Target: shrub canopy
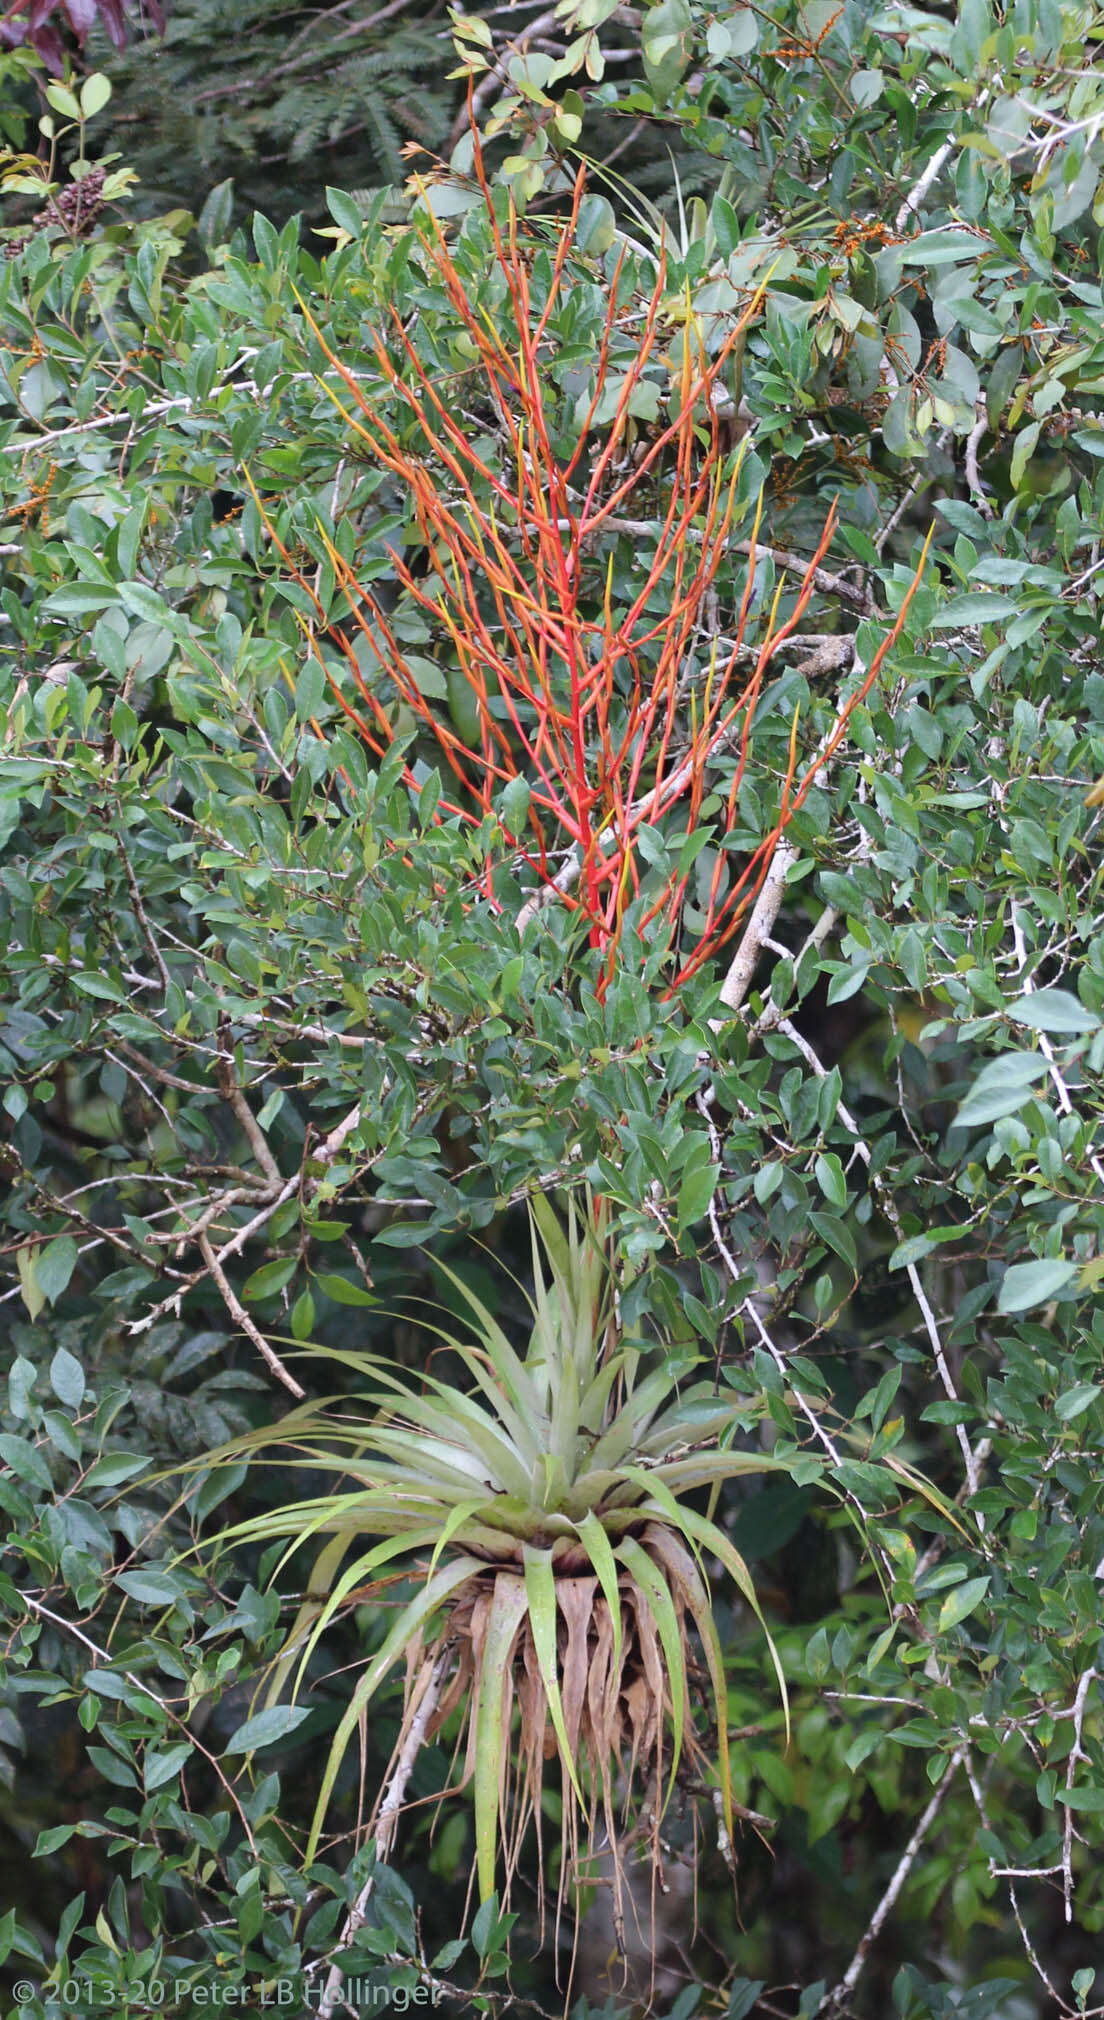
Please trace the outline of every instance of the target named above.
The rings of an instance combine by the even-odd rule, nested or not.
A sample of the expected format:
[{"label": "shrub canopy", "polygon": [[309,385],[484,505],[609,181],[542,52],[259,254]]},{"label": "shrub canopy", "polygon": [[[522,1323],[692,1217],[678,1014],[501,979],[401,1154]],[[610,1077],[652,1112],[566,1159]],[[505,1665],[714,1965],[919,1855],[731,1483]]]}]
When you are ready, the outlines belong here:
[{"label": "shrub canopy", "polygon": [[[1083,10],[838,11],[716,20],[665,0],[644,12],[638,67],[619,70],[613,16],[566,21],[558,78],[538,51],[475,74],[487,188],[470,144],[396,199],[329,191],[327,236],[262,216],[235,230],[225,189],[204,210],[141,218],[87,130],[103,93],[51,86],[66,176],[10,161],[11,257],[0,263],[0,650],[6,1325],[11,1339],[0,1498],[11,1524],[0,1589],[10,1622],[0,1740],[44,1766],[36,1816],[22,1768],[6,1827],[38,1855],[1,1926],[44,2014],[94,2012],[97,1985],[171,1980],[181,2013],[213,1977],[341,1991],[333,1968],[400,1993],[432,1985],[465,2010],[503,2005],[510,1918],[491,1894],[459,1935],[473,1839],[462,1803],[432,1844],[420,1809],[402,1821],[396,1871],[310,1834],[324,1759],[389,1628],[391,1593],[348,1588],[309,1655],[300,1701],[266,1696],[306,1594],[275,1514],[288,1488],[248,1458],[293,1399],[310,1410],[374,1354],[409,1398],[467,1393],[459,1359],[431,1359],[401,1300],[493,1304],[511,1352],[525,1339],[526,1201],[587,1183],[604,1203],[621,1329],[653,1347],[678,1395],[716,1397],[733,1475],[699,1508],[747,1568],[788,1684],[791,1739],[754,1608],[708,1587],[726,1682],[733,1816],[754,1815],[738,1838],[740,1920],[722,1850],[700,1852],[717,1955],[695,1950],[676,2010],[895,2010],[910,2019],[1091,2010],[1100,1894],[1101,1261],[1104,938],[1099,837],[1104,687],[1097,665],[1101,463],[1100,123]],[[571,210],[593,116],[678,123],[680,176],[666,209],[594,172]],[[570,758],[621,852],[539,804],[582,726],[596,734]],[[416,1726],[381,1695],[363,1739],[367,1790]],[[571,557],[585,471],[595,538],[577,544],[559,633],[549,570]],[[359,1771],[344,1751],[333,1784],[337,1832],[356,1831]],[[448,1748],[418,1746],[408,1792],[440,1794]],[[549,2002],[551,1973],[514,1934],[514,1983]],[[212,1577],[191,1547],[219,1529],[240,1539]],[[708,737],[722,669],[739,734]],[[689,1858],[689,1819],[672,1798],[662,1828]],[[639,803],[694,752],[685,791]],[[552,1722],[551,1649],[533,1652]],[[477,65],[491,28],[457,25]]]}]

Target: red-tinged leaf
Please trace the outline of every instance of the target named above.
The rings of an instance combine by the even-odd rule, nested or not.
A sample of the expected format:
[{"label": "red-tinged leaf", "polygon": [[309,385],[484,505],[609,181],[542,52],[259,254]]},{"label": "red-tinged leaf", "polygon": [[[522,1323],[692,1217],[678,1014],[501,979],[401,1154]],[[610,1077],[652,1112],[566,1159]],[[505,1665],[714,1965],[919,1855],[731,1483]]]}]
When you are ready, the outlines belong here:
[{"label": "red-tinged leaf", "polygon": [[28,36],[31,44],[53,76],[63,75],[65,68],[65,53],[61,38],[57,30],[50,24],[32,33]]},{"label": "red-tinged leaf", "polygon": [[95,22],[97,13],[96,0],[61,0],[62,10],[71,28],[82,46]]},{"label": "red-tinged leaf", "polygon": [[[99,11],[113,45],[119,50],[126,45],[127,33],[121,0],[99,0]],[[79,0],[82,6],[87,4],[87,0]]]}]

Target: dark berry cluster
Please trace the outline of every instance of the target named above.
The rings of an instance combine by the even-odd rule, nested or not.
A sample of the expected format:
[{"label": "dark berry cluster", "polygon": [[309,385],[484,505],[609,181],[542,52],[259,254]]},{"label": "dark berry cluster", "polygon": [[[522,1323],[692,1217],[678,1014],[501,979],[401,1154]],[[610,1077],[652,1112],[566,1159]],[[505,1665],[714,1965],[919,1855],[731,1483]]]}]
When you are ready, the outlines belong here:
[{"label": "dark berry cluster", "polygon": [[8,240],[4,248],[6,257],[11,258],[22,251],[35,231],[59,225],[72,237],[86,234],[103,209],[103,189],[106,171],[102,168],[93,168],[77,181],[50,195],[44,207],[33,217],[27,231],[18,237]]}]

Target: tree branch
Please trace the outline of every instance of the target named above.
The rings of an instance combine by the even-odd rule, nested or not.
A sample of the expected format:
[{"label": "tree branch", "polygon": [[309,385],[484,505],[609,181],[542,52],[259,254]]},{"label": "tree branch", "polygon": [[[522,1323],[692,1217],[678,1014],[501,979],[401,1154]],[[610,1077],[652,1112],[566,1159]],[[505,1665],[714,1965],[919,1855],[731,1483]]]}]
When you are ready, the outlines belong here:
[{"label": "tree branch", "polygon": [[[387,1861],[411,1774],[439,1699],[451,1656],[451,1648],[446,1645],[432,1665],[423,1669],[424,1684],[421,1698],[406,1730],[392,1777],[384,1793],[375,1818],[375,1843],[377,1860]],[[367,1908],[375,1883],[374,1872],[369,1875],[348,1914],[341,1933],[341,1948],[349,1947],[365,1920]],[[316,2010],[320,2020],[330,2020],[341,1993],[344,1976],[341,1966],[335,1962],[331,1965],[321,2000]]]},{"label": "tree branch", "polygon": [[224,1016],[219,1022],[219,1062],[218,1075],[222,1091],[231,1109],[238,1120],[268,1183],[278,1189],[282,1183],[282,1175],[274,1159],[270,1148],[245,1097],[236,1070],[229,1035],[229,1019]]},{"label": "tree branch", "polygon": [[299,1401],[304,1399],[305,1391],[286,1368],[283,1362],[260,1332],[237,1297],[204,1230],[199,1236],[199,1246],[208,1272],[214,1281],[232,1317],[259,1351],[273,1374]]},{"label": "tree branch", "polygon": [[783,840],[776,849],[758,897],[721,987],[720,1000],[731,1012],[739,1011],[749,988],[764,942],[770,935],[782,903],[788,873],[798,860],[798,850]]},{"label": "tree branch", "polygon": [[876,1908],[843,1977],[822,2003],[820,2011],[842,2008],[860,1976],[870,1950],[895,1904],[927,1835],[949,1793],[955,1774],[965,1757],[966,1747],[959,1747],[950,1757],[945,1773],[918,1822],[886,1890]]},{"label": "tree branch", "polygon": [[943,142],[929,160],[924,170],[906,196],[897,213],[894,223],[894,232],[901,233],[908,222],[910,215],[917,213],[921,203],[953,152],[956,140],[952,137]]},{"label": "tree branch", "polygon": [[[1073,1742],[1068,1756],[1065,1784],[1067,1793],[1072,1790],[1077,1763],[1089,1761],[1089,1757],[1082,1744],[1085,1709],[1089,1690],[1098,1673],[1090,1666],[1080,1677],[1075,1696],[1073,1710]],[[1073,1879],[1072,1874],[1073,1805],[1066,1803],[1063,1835],[1062,1868],[1065,1920],[1068,1926],[1072,1921]]]},{"label": "tree branch", "polygon": [[968,488],[976,510],[988,521],[994,517],[994,509],[990,503],[979,474],[978,455],[981,440],[989,427],[986,403],[984,394],[980,394],[976,403],[976,418],[965,444],[965,471]]},{"label": "tree branch", "polygon": [[[855,587],[843,578],[818,566],[812,570],[813,586],[824,593],[833,595],[865,615],[875,615],[875,605],[869,591]],[[809,572],[808,563],[793,552],[756,542],[745,541],[734,543],[733,551],[744,555],[769,555],[779,567],[806,576]]]}]

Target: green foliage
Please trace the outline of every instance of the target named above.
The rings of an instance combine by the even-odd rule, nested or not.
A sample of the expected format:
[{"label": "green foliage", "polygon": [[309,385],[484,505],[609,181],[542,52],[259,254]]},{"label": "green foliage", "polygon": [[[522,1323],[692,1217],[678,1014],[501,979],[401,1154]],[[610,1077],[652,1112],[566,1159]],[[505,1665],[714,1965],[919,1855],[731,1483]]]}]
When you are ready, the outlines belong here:
[{"label": "green foliage", "polygon": [[[404,593],[392,550],[423,564],[411,500],[356,450],[298,292],[331,354],[365,377],[389,306],[493,469],[510,469],[509,444],[471,397],[463,320],[409,226],[434,207],[472,299],[500,314],[494,265],[463,165],[391,208],[332,193],[326,258],[263,215],[231,237],[228,151],[202,218],[51,218],[41,170],[22,163],[0,283],[0,612],[5,1306],[10,1342],[0,1496],[11,1525],[0,1589],[8,1623],[0,1733],[19,1792],[5,1813],[27,1870],[0,1933],[47,2014],[103,2010],[95,1988],[172,1977],[176,2011],[199,2010],[191,1981],[317,1988],[334,1960],[402,1996],[435,1984],[462,2010],[494,2010],[507,1980],[551,1996],[498,1902],[456,1939],[472,1842],[462,1815],[431,1846],[419,1809],[402,1822],[402,1876],[335,1841],[304,1864],[323,1758],[391,1618],[378,1595],[349,1594],[311,1657],[309,1717],[295,1724],[264,1693],[304,1597],[293,1573],[242,1544],[216,1586],[186,1553],[214,1528],[261,1534],[288,1485],[210,1455],[273,1422],[289,1382],[317,1409],[309,1342],[389,1369],[407,1397],[426,1393],[418,1336],[383,1316],[446,1258],[456,1313],[489,1290],[471,1231],[523,1272],[515,1204],[583,1177],[605,1201],[625,1271],[620,1324],[665,1345],[664,1376],[685,1400],[706,1356],[735,1449],[773,1465],[766,1485],[732,1479],[708,1513],[747,1565],[788,1679],[793,1737],[765,1680],[761,1641],[719,1580],[709,1593],[726,1672],[734,1813],[775,1838],[775,1863],[742,1831],[738,1924],[721,1858],[701,1854],[713,1941],[677,2010],[814,2012],[835,1985],[856,2013],[1045,2015],[1089,2009],[1103,1913],[1100,1676],[1104,974],[1100,835],[1104,689],[1097,663],[1101,469],[1098,77],[1083,59],[1099,28],[1087,11],[832,12],[715,18],[663,3],[641,23],[642,67],[595,76],[615,30],[600,6],[566,21],[562,76],[508,54],[516,101],[485,106],[513,150],[498,174],[555,219],[567,147],[591,148],[601,118],[677,121],[682,156],[664,218],[614,181],[589,198],[587,251],[549,400],[568,437],[621,247],[645,272],[667,233],[665,315],[715,354],[758,280],[768,287],[730,402],[749,430],[735,524],[701,654],[735,634],[757,490],[766,498],[749,608],[754,638],[790,615],[832,491],[842,510],[798,636],[762,686],[752,762],[719,753],[681,875],[700,916],[730,864],[716,815],[733,793],[732,855],[741,861],[776,818],[794,759],[812,763],[899,616],[931,511],[933,555],[881,672],[793,818],[758,920],[668,1002],[662,961],[609,983],[565,906],[518,921],[531,886],[492,826],[453,817],[413,712],[380,758],[343,725],[344,658],[305,643],[302,578],[351,637],[335,556],[357,566],[436,703],[457,705],[448,628]],[[585,596],[630,597],[642,536],[612,530]],[[365,1786],[383,1785],[402,1710],[380,1690]],[[439,1795],[448,1760],[427,1746],[412,1790]],[[334,1783],[336,1818],[354,1828],[353,1764]],[[860,1942],[896,1874],[901,1888],[867,1949]],[[522,1338],[526,1313],[507,1293],[502,1336]],[[193,1464],[184,1501],[171,1503],[165,1470]],[[828,1470],[844,1499],[832,1514],[813,1495]],[[645,873],[670,873],[660,829]]]},{"label": "green foliage", "polygon": [[[774,483],[808,537],[810,517],[800,500],[846,487],[859,525],[875,531],[889,484],[953,489],[956,464],[973,508],[985,517],[1016,496],[1021,515],[1041,492],[1055,501],[1093,471],[1098,453],[1101,300],[1093,228],[1101,224],[1100,73],[1081,62],[1093,10],[1055,7],[1042,24],[1033,8],[962,7],[960,18],[855,5],[776,8],[769,23],[742,7],[721,19],[666,0],[643,16],[644,79],[627,91],[606,81],[597,95],[646,120],[660,105],[677,116],[681,143],[716,162],[706,200],[683,201],[697,187],[702,155],[691,153],[664,205],[702,309],[728,310],[742,288],[772,270],[771,314],[745,359],[744,393],[774,459]],[[603,76],[604,9],[577,9],[576,22],[592,31],[570,43],[556,70],[541,74],[533,57],[507,60],[517,89],[502,95],[497,116],[526,134],[510,172],[530,193],[556,185],[555,104],[564,74]],[[614,176],[610,194],[651,230],[655,219]],[[491,61],[475,38],[465,45],[475,69]],[[1037,92],[1039,63],[1046,67],[1049,92]],[[587,153],[590,128],[583,120],[578,146]]]},{"label": "green foliage", "polygon": [[[258,205],[282,218],[297,210],[322,223],[322,191],[327,181],[365,189],[402,181],[407,147],[437,153],[444,145],[459,102],[459,86],[446,82],[451,53],[446,23],[430,10],[402,6],[377,19],[369,9],[361,19],[348,11],[284,6],[264,0],[174,0],[163,38],[114,55],[105,44],[96,49],[97,60],[109,68],[127,122],[110,132],[110,141],[136,160],[149,205],[185,202],[198,213],[213,180],[231,177],[244,215]],[[144,139],[135,156],[135,122]]]}]

